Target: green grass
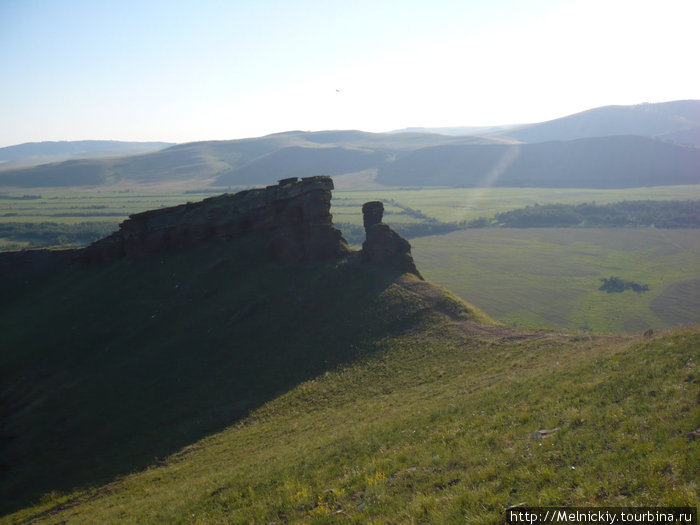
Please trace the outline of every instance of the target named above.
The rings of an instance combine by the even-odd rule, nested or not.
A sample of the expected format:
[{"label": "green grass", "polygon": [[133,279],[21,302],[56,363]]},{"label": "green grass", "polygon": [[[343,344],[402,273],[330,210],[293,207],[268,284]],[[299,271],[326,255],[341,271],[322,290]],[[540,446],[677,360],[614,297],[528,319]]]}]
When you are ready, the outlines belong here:
[{"label": "green grass", "polygon": [[[525,333],[436,320],[432,326],[396,337],[376,340],[377,350],[367,359],[335,369],[301,384],[267,404],[236,425],[184,449],[142,472],[122,477],[110,484],[71,494],[49,494],[41,504],[5,518],[5,522],[128,523],[497,523],[512,504],[586,506],[697,505],[699,490],[696,470],[700,455],[696,443],[683,436],[699,423],[697,350],[700,345],[698,329],[674,332],[648,340],[609,338],[569,337],[541,332]],[[548,439],[532,438],[535,430],[556,427],[560,430]]]},{"label": "green grass", "polygon": [[[700,230],[622,229],[543,229],[474,229],[412,240],[412,251],[418,267],[426,278],[446,287],[504,323],[571,330],[586,329],[596,332],[640,332],[649,328],[662,329],[678,324],[700,322],[700,295],[692,293],[700,276]],[[600,278],[615,276],[649,285],[649,291],[640,294],[629,291],[622,293],[606,293],[599,290]]]},{"label": "green grass", "polygon": [[[567,334],[502,326],[446,291],[410,276],[387,275],[354,261],[285,267],[263,258],[258,240],[251,238],[146,259],[126,258],[108,266],[85,268],[67,265],[46,272],[40,260],[19,266],[19,273],[0,272],[0,370],[2,486],[3,523],[427,523],[495,523],[508,505],[697,505],[699,450],[685,435],[700,425],[699,329],[678,330],[652,336],[595,336],[574,330]],[[442,267],[462,272],[465,297],[502,297],[502,304],[526,299],[525,313],[541,300],[555,316],[603,311],[601,319],[626,310],[636,314],[641,299],[667,312],[669,302],[688,301],[683,310],[692,311],[696,296],[680,283],[694,278],[700,239],[694,230],[505,230],[487,229],[413,240],[413,253],[423,274]],[[598,292],[598,272],[651,285],[648,294]],[[552,299],[563,282],[580,293],[572,299]],[[547,439],[532,438],[537,429],[558,427],[559,431]],[[652,277],[657,271],[669,286],[663,291]],[[419,242],[436,243],[431,250],[422,250]],[[598,293],[607,303],[589,303]],[[433,252],[434,264],[420,257]]]},{"label": "green grass", "polygon": [[357,261],[285,267],[267,259],[263,241],[252,236],[188,252],[164,254],[145,260],[127,257],[107,266],[58,265],[54,270],[46,260],[51,254],[32,254],[13,268],[3,265],[0,284],[5,292],[0,299],[0,378],[2,402],[0,444],[5,469],[0,485],[2,508],[21,505],[47,490],[64,490],[129,472],[227,425],[304,380],[378,350],[374,341],[424,327],[435,314],[434,308],[459,318],[488,320],[486,316],[437,288],[406,277],[402,285]]}]

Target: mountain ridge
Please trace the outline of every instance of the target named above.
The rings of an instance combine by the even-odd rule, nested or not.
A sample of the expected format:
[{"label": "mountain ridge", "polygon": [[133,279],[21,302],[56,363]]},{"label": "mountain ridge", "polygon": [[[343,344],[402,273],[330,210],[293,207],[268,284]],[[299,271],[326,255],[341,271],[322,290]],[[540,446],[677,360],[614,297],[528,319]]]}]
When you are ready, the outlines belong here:
[{"label": "mountain ridge", "polygon": [[619,135],[610,137],[597,137],[527,144],[479,145],[459,146],[453,145],[428,147],[417,150],[380,169],[376,181],[386,185],[477,187],[500,186],[525,187],[614,188],[692,184],[700,183],[700,148],[678,146],[661,141],[633,135]]},{"label": "mountain ridge", "polygon": [[[700,126],[700,100],[680,100],[668,102],[639,104],[630,106],[614,105],[595,108],[549,121],[509,129],[495,134],[528,143],[541,142],[556,140],[572,140],[584,138],[621,135],[638,135],[650,138],[662,138]],[[696,141],[694,146],[700,146]]]},{"label": "mountain ridge", "polygon": [[144,142],[105,140],[84,140],[80,141],[53,141],[31,142],[8,146],[0,148],[0,170],[44,163],[59,162],[71,159],[126,156],[160,150],[174,145],[174,143],[164,142]]},{"label": "mountain ridge", "polygon": [[[590,187],[591,174],[607,172],[606,186],[627,187],[631,184],[658,185],[696,183],[700,177],[694,159],[687,160],[689,148],[700,151],[700,101],[690,100],[634,106],[612,106],[595,109],[548,122],[510,129],[489,135],[441,135],[433,133],[371,133],[354,130],[344,130],[309,132],[295,131],[278,133],[262,137],[224,141],[205,141],[180,144],[152,153],[109,159],[81,159],[17,169],[0,170],[0,186],[20,188],[125,186],[158,185],[164,187],[175,184],[196,187],[245,187],[273,183],[279,175],[298,176],[326,174],[349,177],[360,175],[374,183],[388,180],[386,173],[393,172],[391,184],[469,186],[466,180],[447,180],[446,174],[426,168],[420,177],[412,176],[404,180],[397,176],[401,162],[408,156],[420,157],[425,148],[458,147],[472,150],[469,157],[474,164],[482,166],[482,176],[500,168],[488,145],[507,147],[522,143],[525,150],[541,152],[519,176],[518,186]],[[564,175],[554,181],[548,170],[553,162],[573,165],[579,171],[575,177]],[[636,180],[634,175],[641,165],[635,158],[646,158],[646,176]],[[670,177],[664,172],[663,163],[674,165],[683,172]],[[453,166],[450,171],[469,170],[470,166]],[[639,137],[634,143],[622,138],[631,135]],[[649,156],[658,151],[660,158]],[[564,158],[575,151],[575,157]],[[618,177],[618,183],[609,180]]]}]

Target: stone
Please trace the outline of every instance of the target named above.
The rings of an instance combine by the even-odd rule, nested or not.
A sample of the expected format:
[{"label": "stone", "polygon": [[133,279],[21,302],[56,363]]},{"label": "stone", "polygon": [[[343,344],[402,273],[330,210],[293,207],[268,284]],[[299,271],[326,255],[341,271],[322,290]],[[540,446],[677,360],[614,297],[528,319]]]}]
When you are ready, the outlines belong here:
[{"label": "stone", "polygon": [[132,254],[145,254],[169,251],[187,250],[207,242],[221,242],[256,233],[266,239],[268,251],[276,260],[287,263],[310,262],[343,257],[349,254],[350,250],[340,231],[333,226],[330,210],[332,179],[326,176],[311,177],[282,179],[277,185],[207,198],[200,202],[187,204],[135,214],[121,224],[117,232],[88,246],[82,253],[83,260],[90,262],[108,262]]},{"label": "stone", "polygon": [[371,201],[366,203],[362,205],[363,220],[365,229],[372,225],[381,223],[382,221],[384,209],[382,201]]},{"label": "stone", "polygon": [[383,216],[383,204],[378,201],[373,201],[364,204],[362,208],[366,239],[362,246],[361,256],[367,262],[397,271],[412,273],[422,279],[422,277],[416,267],[410,252],[411,248],[409,242],[381,221]]}]

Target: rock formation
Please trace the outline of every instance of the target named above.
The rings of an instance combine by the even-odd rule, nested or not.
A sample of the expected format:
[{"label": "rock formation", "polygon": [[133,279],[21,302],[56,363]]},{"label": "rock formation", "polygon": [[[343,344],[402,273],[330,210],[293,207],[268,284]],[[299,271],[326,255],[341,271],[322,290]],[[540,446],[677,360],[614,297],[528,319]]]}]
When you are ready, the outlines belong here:
[{"label": "rock formation", "polygon": [[383,203],[379,201],[372,201],[364,204],[362,208],[366,239],[362,247],[361,257],[367,262],[404,272],[410,272],[423,279],[416,267],[410,252],[410,245],[408,241],[399,235],[388,226],[382,222],[383,214]]},{"label": "rock formation", "polygon": [[365,230],[369,227],[382,222],[383,215],[384,209],[382,201],[371,201],[366,203],[362,205],[363,221]]},{"label": "rock formation", "polygon": [[276,185],[208,198],[202,201],[132,215],[121,224],[118,231],[86,248],[82,255],[83,260],[90,262],[107,262],[132,254],[183,250],[211,241],[224,241],[257,233],[265,240],[269,252],[276,260],[287,263],[320,261],[347,255],[350,251],[339,230],[333,226],[330,205],[333,182],[329,176],[316,176],[301,179],[295,178],[283,179]]},{"label": "rock formation", "polygon": [[315,176],[300,179],[295,177],[281,180],[276,185],[208,198],[198,202],[134,214],[119,225],[119,230],[83,249],[65,250],[37,250],[0,254],[0,270],[8,272],[20,269],[48,269],[60,264],[83,263],[109,263],[130,255],[147,256],[159,253],[188,250],[209,242],[224,242],[247,236],[256,237],[274,260],[284,263],[298,263],[351,258],[392,271],[409,272],[421,277],[410,253],[410,244],[383,222],[383,203],[378,201],[367,202],[362,207],[366,237],[360,252],[353,252],[343,238],[341,232],[333,226],[330,211],[333,182],[329,176]]}]

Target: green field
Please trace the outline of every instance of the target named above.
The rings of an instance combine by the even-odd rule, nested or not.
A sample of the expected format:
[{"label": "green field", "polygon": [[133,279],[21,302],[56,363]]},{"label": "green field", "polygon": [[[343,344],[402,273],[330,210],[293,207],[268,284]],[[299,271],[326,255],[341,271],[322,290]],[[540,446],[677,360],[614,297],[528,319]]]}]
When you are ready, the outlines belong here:
[{"label": "green field", "polygon": [[[118,228],[118,224],[134,213],[181,204],[190,201],[198,201],[221,191],[166,192],[125,190],[119,191],[87,190],[44,190],[40,192],[0,192],[0,251],[8,251],[39,248],[71,248],[83,246],[107,235]],[[88,235],[76,235],[76,229],[85,231]]]},{"label": "green field", "polygon": [[[503,322],[520,325],[566,329],[580,329],[598,332],[639,332],[649,328],[660,329],[679,324],[700,322],[700,230],[622,229],[544,229],[506,229],[488,228],[464,230],[444,235],[418,238],[411,241],[417,266],[428,280],[441,284]],[[601,278],[615,276],[649,285],[649,292],[637,293],[630,290],[620,293],[608,293],[598,290]]]},{"label": "green field", "polygon": [[191,201],[197,201],[209,196],[222,193],[216,190],[197,192],[156,192],[128,190],[118,191],[86,190],[43,190],[35,192],[28,191],[20,192],[0,192],[0,222],[41,222],[76,223],[88,221],[120,222],[131,214],[157,208],[171,206]]},{"label": "green field", "polygon": [[[347,218],[352,214],[348,206],[357,207],[355,221],[361,225],[361,213],[359,207],[365,201],[391,199],[403,205],[423,213],[442,222],[457,222],[468,221],[481,217],[491,217],[500,212],[536,204],[550,204],[554,203],[575,204],[590,202],[601,204],[629,200],[700,200],[700,185],[691,186],[672,186],[615,190],[562,189],[554,188],[460,188],[386,189],[350,191],[334,191],[333,211],[336,222],[350,222]],[[385,220],[390,224],[394,218],[389,214]],[[335,199],[345,199],[340,207]]]},{"label": "green field", "polygon": [[[572,204],[595,201],[600,204],[628,200],[671,200],[700,199],[700,185],[608,190],[558,189],[544,188],[456,188],[344,190],[333,191],[332,212],[336,223],[362,224],[361,205],[370,200],[394,201],[405,207],[422,212],[426,216],[445,222],[469,221],[482,216],[491,217],[496,213],[535,204],[559,203]],[[102,221],[119,222],[133,213],[200,200],[208,196],[226,192],[222,187],[204,190],[185,192],[172,191],[120,190],[80,190],[0,191],[0,222],[57,222],[74,223],[88,221]],[[389,223],[410,222],[419,221],[395,205],[386,204],[385,220]],[[38,198],[20,199],[25,195]]]}]

